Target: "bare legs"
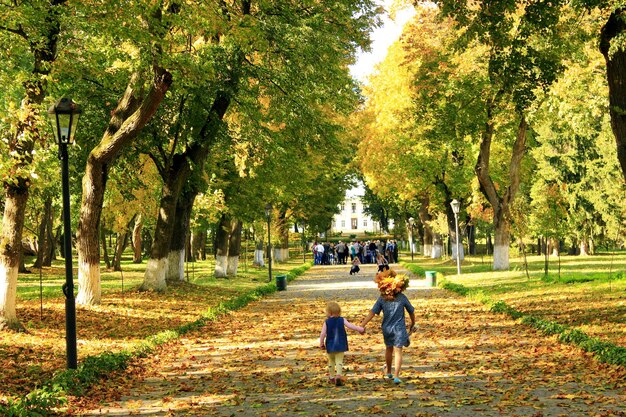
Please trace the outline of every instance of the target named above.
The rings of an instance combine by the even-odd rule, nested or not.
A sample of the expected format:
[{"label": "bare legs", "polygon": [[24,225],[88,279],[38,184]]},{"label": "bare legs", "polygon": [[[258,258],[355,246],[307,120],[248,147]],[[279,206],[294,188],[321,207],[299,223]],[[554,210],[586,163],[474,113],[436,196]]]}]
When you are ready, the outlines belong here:
[{"label": "bare legs", "polygon": [[385,353],[386,369],[386,374],[391,374],[392,364],[392,358],[394,363],[394,372],[393,374],[394,378],[399,378],[399,375],[402,364],[402,347],[386,347]]}]

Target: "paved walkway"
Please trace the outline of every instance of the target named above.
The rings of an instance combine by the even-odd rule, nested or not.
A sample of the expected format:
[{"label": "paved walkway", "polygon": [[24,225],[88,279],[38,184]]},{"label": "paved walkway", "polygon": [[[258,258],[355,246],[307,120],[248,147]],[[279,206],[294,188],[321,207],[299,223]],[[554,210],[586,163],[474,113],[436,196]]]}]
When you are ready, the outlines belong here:
[{"label": "paved walkway", "polygon": [[411,346],[405,349],[404,384],[397,386],[382,379],[383,349],[379,317],[371,321],[366,335],[349,334],[350,350],[346,357],[347,383],[342,387],[329,386],[325,375],[326,357],[317,345],[327,300],[337,300],[343,308],[343,317],[358,324],[374,303],[378,293],[373,280],[375,266],[365,265],[359,275],[348,276],[349,266],[315,266],[287,288],[227,316],[220,322],[209,325],[199,334],[191,336],[161,355],[151,376],[136,382],[119,401],[85,413],[89,415],[127,416],[132,415],[163,416],[340,416],[378,414],[394,416],[626,416],[626,382],[616,380],[620,369],[600,364],[576,348],[561,344],[505,317],[485,311],[482,306],[439,289],[427,288],[424,281],[413,279],[407,293],[416,308],[418,331],[412,338]]}]

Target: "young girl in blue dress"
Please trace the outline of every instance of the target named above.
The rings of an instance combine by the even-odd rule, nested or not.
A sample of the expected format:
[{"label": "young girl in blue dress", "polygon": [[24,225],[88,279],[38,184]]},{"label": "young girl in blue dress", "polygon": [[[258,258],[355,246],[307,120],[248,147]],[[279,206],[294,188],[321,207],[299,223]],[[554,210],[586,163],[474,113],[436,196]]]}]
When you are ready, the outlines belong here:
[{"label": "young girl in blue dress", "polygon": [[[399,377],[402,364],[402,349],[410,344],[409,335],[415,330],[415,317],[414,308],[408,299],[402,292],[408,285],[408,279],[404,276],[397,276],[393,270],[378,272],[376,278],[381,294],[368,314],[360,324],[364,328],[373,317],[383,311],[382,330],[385,346],[385,376],[397,384],[403,383]],[[409,330],[407,330],[405,319],[405,309],[408,313],[410,318]],[[394,367],[392,375],[392,358]]]},{"label": "young girl in blue dress", "polygon": [[320,336],[320,348],[326,349],[328,357],[328,372],[330,382],[337,386],[344,386],[343,373],[343,362],[344,354],[348,349],[348,342],[345,327],[363,334],[364,328],[351,323],[341,316],[341,309],[337,302],[328,302],[326,309],[327,318],[324,322]]}]

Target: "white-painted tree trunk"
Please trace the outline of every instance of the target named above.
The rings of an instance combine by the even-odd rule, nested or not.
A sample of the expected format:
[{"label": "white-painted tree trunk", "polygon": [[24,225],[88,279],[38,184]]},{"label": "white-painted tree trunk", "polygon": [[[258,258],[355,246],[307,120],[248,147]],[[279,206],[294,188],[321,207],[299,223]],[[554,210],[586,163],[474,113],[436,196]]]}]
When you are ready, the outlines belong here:
[{"label": "white-painted tree trunk", "polygon": [[588,241],[586,238],[582,238],[580,242],[580,255],[583,256],[587,256],[590,254],[589,249]]},{"label": "white-painted tree trunk", "polygon": [[[432,244],[424,244],[423,249],[423,256],[426,257],[430,257],[432,256],[433,246]],[[415,249],[414,252],[412,253],[415,253]]]},{"label": "white-painted tree trunk", "polygon": [[185,277],[184,270],[185,253],[185,249],[178,250],[174,250],[169,252],[168,257],[168,270],[166,278],[169,281],[184,281]]},{"label": "white-painted tree trunk", "polygon": [[16,313],[16,301],[17,283],[19,264],[13,266],[9,266],[4,264],[0,264],[0,277],[4,278],[0,284],[0,330],[6,326],[10,328],[15,328],[20,325]]},{"label": "white-painted tree trunk", "polygon": [[509,270],[509,245],[494,245],[493,264],[493,270]]},{"label": "white-painted tree trunk", "polygon": [[501,224],[495,226],[494,241],[493,270],[508,270],[510,266],[509,262],[510,234],[508,224]]},{"label": "white-painted tree trunk", "polygon": [[[457,257],[457,247],[456,243],[453,243],[452,246],[452,259],[456,261]],[[463,245],[459,245],[460,257],[460,261],[464,260],[464,249]]]},{"label": "white-painted tree trunk", "polygon": [[78,269],[78,291],[76,299],[76,304],[81,305],[97,305],[101,303],[101,278],[99,265],[95,265],[82,260],[82,256],[79,256]]},{"label": "white-painted tree trunk", "polygon": [[228,262],[228,256],[218,255],[215,260],[215,277],[219,278],[223,278],[227,276]]},{"label": "white-painted tree trunk", "polygon": [[167,286],[166,281],[166,275],[168,271],[168,258],[164,258],[160,259],[148,259],[146,270],[144,277],[144,281],[141,288],[143,290],[152,290],[161,291],[165,290]]},{"label": "white-painted tree trunk", "polygon": [[274,248],[273,253],[273,260],[277,262],[286,262],[289,258],[289,249],[281,248]]},{"label": "white-painted tree trunk", "polygon": [[439,244],[434,244],[433,246],[432,244],[431,254],[431,258],[436,259],[438,259],[442,257],[443,250],[443,246]]},{"label": "white-painted tree trunk", "polygon": [[254,265],[259,265],[257,266],[263,267],[265,266],[264,261],[264,251],[262,250],[257,249],[254,253]]},{"label": "white-painted tree trunk", "polygon": [[227,275],[230,276],[236,276],[237,274],[238,267],[239,261],[239,257],[237,256],[229,256],[227,262]]}]

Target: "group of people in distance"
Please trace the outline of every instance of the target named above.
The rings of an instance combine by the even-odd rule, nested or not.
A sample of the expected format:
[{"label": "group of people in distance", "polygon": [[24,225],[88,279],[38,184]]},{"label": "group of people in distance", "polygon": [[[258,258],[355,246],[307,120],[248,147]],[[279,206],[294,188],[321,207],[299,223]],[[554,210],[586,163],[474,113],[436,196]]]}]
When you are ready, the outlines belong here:
[{"label": "group of people in distance", "polygon": [[356,240],[348,243],[340,241],[336,244],[331,242],[314,242],[312,249],[315,265],[323,265],[348,264],[348,258],[353,265],[356,258],[360,264],[372,264],[379,263],[379,254],[385,259],[387,264],[398,262],[398,248],[396,240],[382,240],[362,241]]}]

